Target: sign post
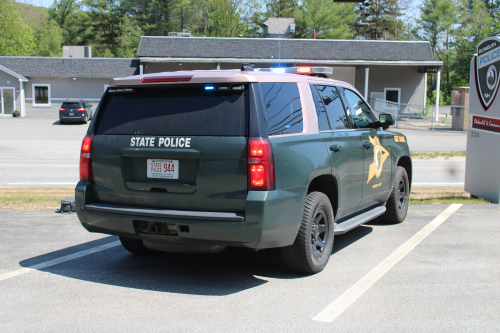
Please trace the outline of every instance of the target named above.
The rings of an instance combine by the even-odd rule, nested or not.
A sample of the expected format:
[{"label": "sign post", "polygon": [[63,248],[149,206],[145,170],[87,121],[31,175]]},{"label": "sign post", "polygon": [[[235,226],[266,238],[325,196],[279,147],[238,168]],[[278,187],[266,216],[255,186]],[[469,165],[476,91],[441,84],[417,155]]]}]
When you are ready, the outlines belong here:
[{"label": "sign post", "polygon": [[472,58],[471,63],[469,108],[469,114],[473,115],[472,126],[468,130],[465,183],[465,191],[495,203],[500,202],[500,98],[496,99],[499,87],[500,59],[500,37],[489,37],[479,43],[476,55]]}]

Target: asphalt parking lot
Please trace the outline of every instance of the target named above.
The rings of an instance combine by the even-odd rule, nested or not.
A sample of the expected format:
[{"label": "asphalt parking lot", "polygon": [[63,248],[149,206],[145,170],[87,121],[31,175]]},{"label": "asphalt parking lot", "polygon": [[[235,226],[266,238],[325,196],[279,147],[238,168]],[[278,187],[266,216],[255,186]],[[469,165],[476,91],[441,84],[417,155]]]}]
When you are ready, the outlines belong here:
[{"label": "asphalt parking lot", "polygon": [[230,249],[220,254],[204,255],[163,254],[145,257],[131,255],[118,245],[116,237],[88,233],[79,223],[75,214],[59,214],[51,210],[35,211],[0,210],[0,332],[86,331],[251,332],[285,331],[326,332],[410,332],[433,331],[462,332],[491,332],[500,330],[500,314],[498,307],[500,296],[500,252],[499,205],[420,205],[410,207],[407,219],[399,225],[382,225],[377,220],[336,238],[330,263],[324,271],[312,277],[291,273],[283,265],[277,250],[266,250],[255,253],[242,249]]}]

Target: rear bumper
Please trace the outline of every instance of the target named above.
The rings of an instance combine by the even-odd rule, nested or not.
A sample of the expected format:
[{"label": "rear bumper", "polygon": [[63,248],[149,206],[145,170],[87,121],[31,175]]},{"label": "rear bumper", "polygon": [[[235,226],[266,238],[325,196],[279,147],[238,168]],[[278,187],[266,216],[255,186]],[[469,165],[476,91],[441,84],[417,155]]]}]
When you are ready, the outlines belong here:
[{"label": "rear bumper", "polygon": [[[209,212],[188,212],[134,207],[118,206],[92,202],[91,191],[92,184],[87,182],[78,182],[75,191],[75,197],[77,214],[83,226],[89,231],[133,238],[167,242],[212,244],[256,248],[267,248],[287,246],[293,243],[297,234],[302,217],[306,188],[276,191],[249,191],[246,202],[246,209],[244,214]],[[173,223],[177,226],[178,236],[173,236],[138,233],[134,228],[133,222],[138,220]],[[189,226],[189,232],[182,232],[180,226]]]},{"label": "rear bumper", "polygon": [[60,120],[62,120],[66,122],[81,122],[85,120],[87,116],[87,112],[86,111],[84,112],[74,112],[74,114],[75,115],[71,116],[68,114],[60,113],[59,116]]}]

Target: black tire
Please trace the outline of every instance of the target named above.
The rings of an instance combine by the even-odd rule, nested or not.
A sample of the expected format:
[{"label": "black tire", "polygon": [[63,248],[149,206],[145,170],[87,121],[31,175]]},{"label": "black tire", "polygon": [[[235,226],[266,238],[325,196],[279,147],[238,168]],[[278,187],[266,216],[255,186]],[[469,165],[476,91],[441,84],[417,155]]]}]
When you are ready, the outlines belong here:
[{"label": "black tire", "polygon": [[63,124],[66,123],[62,120],[60,120],[60,124]]},{"label": "black tire", "polygon": [[124,248],[128,251],[134,254],[141,255],[145,255],[155,253],[155,251],[145,247],[143,244],[142,240],[123,237],[119,237],[121,243]]},{"label": "black tire", "polygon": [[401,223],[405,218],[407,214],[408,207],[409,201],[409,181],[408,176],[406,171],[402,166],[398,166],[395,174],[393,188],[388,201],[386,205],[386,212],[380,218],[383,222],[393,224]]},{"label": "black tire", "polygon": [[282,252],[285,263],[290,269],[309,274],[314,274],[323,270],[327,264],[332,251],[334,238],[334,213],[330,202],[327,196],[320,192],[312,192],[307,195],[301,225],[299,231],[293,244],[289,246],[282,248]]}]

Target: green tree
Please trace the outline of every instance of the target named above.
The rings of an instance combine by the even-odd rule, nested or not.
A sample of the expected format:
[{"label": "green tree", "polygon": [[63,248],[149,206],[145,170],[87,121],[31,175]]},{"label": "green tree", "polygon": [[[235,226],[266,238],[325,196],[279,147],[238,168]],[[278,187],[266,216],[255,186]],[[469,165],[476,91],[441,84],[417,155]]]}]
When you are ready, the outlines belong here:
[{"label": "green tree", "polygon": [[113,56],[116,51],[117,45],[117,40],[120,31],[119,27],[123,14],[123,8],[118,0],[85,0],[85,4],[91,24],[90,30],[93,37],[92,39],[95,50],[96,56],[109,57]]},{"label": "green tree", "polygon": [[123,12],[128,14],[132,17],[136,19],[146,35],[151,36],[165,36],[172,31],[178,31],[174,16],[174,14],[179,6],[182,2],[182,0],[121,0],[121,7]]},{"label": "green tree", "polygon": [[354,33],[350,28],[350,23],[356,18],[355,9],[355,4],[345,3],[334,3],[333,1],[313,0],[303,0],[301,6],[297,8],[294,14],[296,23],[296,32],[294,37],[301,38],[313,38],[313,29],[316,29],[316,38],[341,39],[348,39],[353,38]]},{"label": "green tree", "polygon": [[265,6],[266,10],[265,15],[267,18],[271,17],[275,17],[290,18],[294,17],[295,10],[297,9],[299,1],[295,0],[265,0]]},{"label": "green tree", "polygon": [[139,26],[135,24],[125,15],[119,25],[120,34],[117,38],[117,47],[115,53],[115,57],[127,58],[131,58],[135,57],[142,32]]},{"label": "green tree", "polygon": [[415,20],[420,27],[422,40],[428,40],[434,53],[435,53],[441,38],[446,34],[455,22],[458,8],[456,6],[453,0],[424,0],[420,8],[420,19]]},{"label": "green tree", "polygon": [[63,33],[57,22],[53,20],[46,20],[44,26],[40,28],[36,29],[35,36],[38,42],[39,47],[38,51],[36,55],[41,56],[53,57],[58,56],[62,56]]},{"label": "green tree", "polygon": [[463,82],[469,82],[470,74],[470,61],[477,50],[477,46],[482,39],[496,35],[495,27],[495,23],[484,4],[481,0],[470,0],[471,4],[466,0],[461,0],[461,9],[459,19],[461,26],[457,35],[455,44],[456,56],[451,67],[457,76],[456,80]]},{"label": "green tree", "polygon": [[375,40],[384,39],[398,39],[399,29],[402,29],[402,24],[401,19],[403,15],[403,9],[399,4],[399,0],[376,0],[368,1],[358,4],[356,8],[357,18],[353,24],[353,28],[357,32],[357,36],[363,39]]},{"label": "green tree", "polygon": [[243,19],[243,8],[246,4],[244,0],[211,0],[209,4],[208,27],[208,36],[219,37],[237,37],[245,31],[246,23]]},{"label": "green tree", "polygon": [[24,23],[18,10],[15,3],[10,2],[6,2],[0,3],[0,55],[5,56],[31,56],[36,54],[38,47],[37,42],[34,36],[32,29],[25,24]]}]

